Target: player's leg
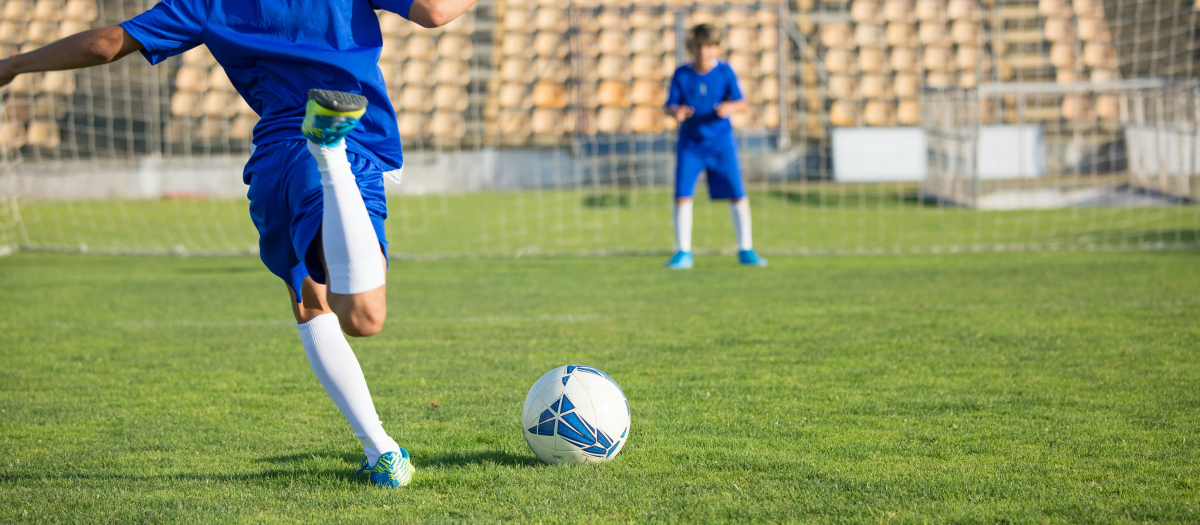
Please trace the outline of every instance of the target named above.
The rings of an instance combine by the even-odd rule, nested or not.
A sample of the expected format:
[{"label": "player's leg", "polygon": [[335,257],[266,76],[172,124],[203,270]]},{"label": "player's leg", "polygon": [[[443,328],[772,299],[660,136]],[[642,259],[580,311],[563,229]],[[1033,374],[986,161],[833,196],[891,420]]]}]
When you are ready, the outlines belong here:
[{"label": "player's leg", "polygon": [[693,198],[695,189],[700,173],[703,169],[703,161],[696,153],[680,146],[677,152],[673,214],[677,251],[665,266],[670,269],[691,269],[695,263],[692,251],[693,207]]},{"label": "player's leg", "polygon": [[249,184],[250,214],[259,233],[260,256],[268,269],[287,284],[298,331],[309,362],[321,384],[362,442],[367,457],[375,466],[393,464],[393,475],[372,474],[383,477],[377,483],[392,486],[391,479],[403,480],[411,476],[411,465],[397,460],[385,461],[377,459],[390,453],[392,458],[403,459],[408,457],[383,430],[376,413],[360,365],[341,330],[339,321],[327,302],[325,286],[316,283],[302,260],[320,228],[321,184],[313,162],[307,158],[305,143],[298,141],[282,141],[259,147],[247,164],[246,179]]},{"label": "player's leg", "polygon": [[324,266],[327,271],[329,303],[347,334],[354,336],[371,336],[381,329],[386,316],[385,264],[380,263],[380,246],[346,151],[344,137],[352,131],[365,111],[367,103],[365,97],[348,93],[311,90],[302,131],[308,140],[308,149],[317,163],[323,191],[323,214],[321,228],[321,243]]},{"label": "player's leg", "polygon": [[385,431],[375,409],[362,369],[340,326],[337,316],[326,302],[326,286],[316,283],[310,276],[302,280],[300,298],[290,284],[288,289],[294,314],[308,361],[323,388],[346,419],[363,446],[365,457],[361,471],[371,471],[371,481],[378,485],[393,487],[407,484],[411,479],[414,469],[409,460],[409,455]]},{"label": "player's leg", "polygon": [[751,266],[767,266],[767,261],[757,255],[753,248],[750,209],[749,202],[745,188],[736,146],[731,146],[720,151],[714,152],[707,163],[710,197],[714,199],[729,199],[731,219],[739,250],[738,257],[741,264]]}]

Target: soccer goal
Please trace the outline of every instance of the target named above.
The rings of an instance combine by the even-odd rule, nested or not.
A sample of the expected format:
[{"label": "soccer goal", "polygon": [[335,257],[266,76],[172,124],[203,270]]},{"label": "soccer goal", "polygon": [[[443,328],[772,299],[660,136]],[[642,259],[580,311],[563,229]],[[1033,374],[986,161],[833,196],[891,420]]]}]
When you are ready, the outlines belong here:
[{"label": "soccer goal", "polygon": [[1033,82],[989,83],[972,90],[928,90],[923,97],[923,124],[928,140],[928,173],[922,184],[922,195],[943,205],[983,211],[1040,210],[1074,210],[1072,215],[1088,217],[1087,222],[1044,220],[1036,226],[1045,239],[1029,238],[1033,248],[1054,248],[1070,246],[1122,248],[1195,244],[1191,228],[1125,229],[1122,224],[1159,222],[1181,225],[1193,224],[1198,208],[1189,204],[1200,198],[1200,133],[1200,84],[1193,80],[1169,83],[1166,79],[1136,79],[1099,82]]}]

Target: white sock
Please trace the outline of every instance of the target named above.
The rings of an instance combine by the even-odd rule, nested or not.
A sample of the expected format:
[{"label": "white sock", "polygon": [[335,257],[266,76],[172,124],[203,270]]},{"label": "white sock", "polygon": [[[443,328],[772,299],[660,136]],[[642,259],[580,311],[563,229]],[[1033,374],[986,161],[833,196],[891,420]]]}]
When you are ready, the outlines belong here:
[{"label": "white sock", "polygon": [[732,222],[737,238],[737,242],[739,250],[752,250],[751,218],[748,198],[743,198],[739,200],[731,202],[730,207]]},{"label": "white sock", "polygon": [[385,274],[378,240],[346,154],[345,141],[334,147],[323,147],[308,141],[308,149],[316,160],[322,181],[324,206],[322,228],[322,242],[326,266],[328,270],[327,283],[331,292],[344,295],[355,294],[376,289],[385,284]]},{"label": "white sock", "polygon": [[693,201],[689,200],[682,203],[676,201],[674,209],[674,222],[677,245],[679,251],[691,252],[692,250]]},{"label": "white sock", "polygon": [[360,365],[341,330],[336,314],[329,313],[318,316],[306,323],[297,325],[309,363],[324,389],[350,424],[356,437],[361,441],[370,465],[374,465],[380,456],[387,452],[399,452],[399,446],[384,430],[375,409]]}]

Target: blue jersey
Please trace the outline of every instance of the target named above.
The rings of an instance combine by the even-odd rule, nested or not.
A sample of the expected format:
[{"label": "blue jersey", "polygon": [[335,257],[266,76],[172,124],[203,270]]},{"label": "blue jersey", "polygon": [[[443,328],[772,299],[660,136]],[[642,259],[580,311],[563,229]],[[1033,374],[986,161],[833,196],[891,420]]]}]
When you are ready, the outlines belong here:
[{"label": "blue jersey", "polygon": [[693,108],[694,114],[681,124],[679,132],[680,145],[687,147],[697,146],[702,147],[727,146],[733,139],[732,126],[728,118],[720,118],[716,112],[716,106],[722,102],[741,100],[743,96],[739,88],[737,76],[727,63],[719,61],[716,67],[704,74],[697,73],[689,64],[679,67],[675,72],[672,79],[666,106],[687,106]]},{"label": "blue jersey", "polygon": [[120,25],[144,47],[142,53],[153,65],[202,44],[207,46],[226,72],[234,87],[261,118],[254,130],[253,143],[258,146],[285,139],[304,139],[301,130],[309,88],[317,88],[363,94],[371,103],[358,128],[348,136],[347,149],[373,160],[388,171],[402,168],[403,156],[395,113],[388,98],[384,79],[378,65],[383,40],[375,10],[384,9],[406,17],[414,0],[163,0],[151,9]]}]

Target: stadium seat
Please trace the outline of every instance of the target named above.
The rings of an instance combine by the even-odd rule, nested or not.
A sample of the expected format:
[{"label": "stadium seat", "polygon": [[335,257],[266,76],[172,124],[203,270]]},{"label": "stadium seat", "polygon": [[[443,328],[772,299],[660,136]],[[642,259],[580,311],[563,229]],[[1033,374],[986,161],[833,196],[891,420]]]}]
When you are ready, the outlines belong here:
[{"label": "stadium seat", "polygon": [[15,149],[23,147],[27,142],[26,127],[22,122],[4,121],[0,123],[0,147],[11,149]]},{"label": "stadium seat", "polygon": [[57,0],[37,0],[34,5],[34,20],[56,22],[62,20],[63,16],[63,11],[62,6]]},{"label": "stadium seat", "polygon": [[207,70],[194,66],[183,66],[177,72],[175,78],[175,87],[179,90],[198,93],[206,91],[208,78]]},{"label": "stadium seat", "polygon": [[406,60],[431,60],[435,59],[436,45],[432,37],[418,34],[407,37],[404,49],[404,56]]},{"label": "stadium seat", "polygon": [[867,101],[864,107],[863,118],[865,124],[869,126],[887,126],[890,120],[889,107],[884,101],[876,99],[872,99]]},{"label": "stadium seat", "polygon": [[844,101],[839,100],[833,102],[829,112],[830,121],[833,125],[841,127],[855,126],[855,120],[853,116],[853,111],[849,104]]},{"label": "stadium seat", "polygon": [[446,139],[460,139],[465,135],[466,127],[465,122],[461,114],[461,109],[454,108],[450,111],[435,111],[430,119],[425,134],[435,137]]},{"label": "stadium seat", "polygon": [[917,0],[914,12],[916,19],[922,22],[941,22],[944,15],[943,9],[945,4],[940,0]]},{"label": "stadium seat", "polygon": [[859,82],[860,87],[859,91],[862,98],[873,99],[883,99],[888,90],[887,87],[887,81],[883,75],[864,75]]},{"label": "stadium seat", "polygon": [[900,100],[897,110],[897,120],[900,125],[911,126],[919,125],[921,121],[920,107],[918,101],[914,99],[909,98]]},{"label": "stadium seat", "polygon": [[433,73],[431,63],[427,61],[414,59],[406,61],[401,70],[401,75],[403,80],[403,84],[407,85],[411,84],[413,85],[432,86],[436,81],[436,77]]},{"label": "stadium seat", "polygon": [[627,114],[626,110],[615,107],[603,107],[597,112],[596,123],[599,132],[611,134],[622,133],[626,132]]},{"label": "stadium seat", "polygon": [[534,106],[540,108],[554,108],[561,109],[566,107],[567,103],[567,90],[563,85],[549,81],[540,81],[535,84],[532,94]]},{"label": "stadium seat", "polygon": [[45,149],[52,149],[58,147],[61,142],[60,131],[56,123],[50,122],[35,120],[29,123],[26,134],[26,138],[27,144],[39,147]]},{"label": "stadium seat", "polygon": [[258,118],[245,115],[238,115],[234,120],[229,131],[229,136],[234,139],[241,140],[251,140],[254,126],[257,122]]}]

